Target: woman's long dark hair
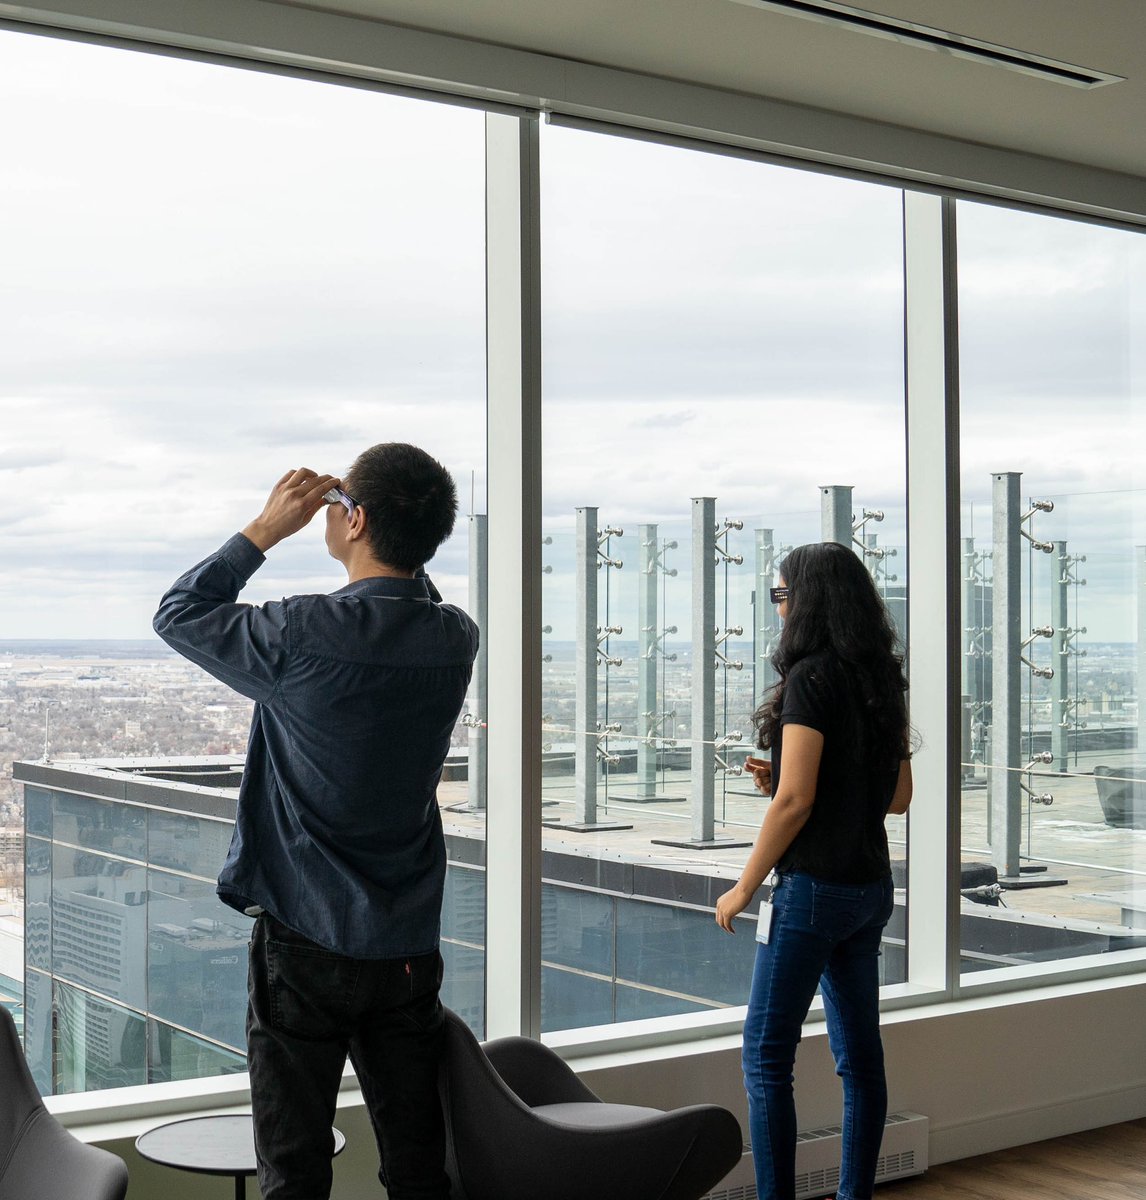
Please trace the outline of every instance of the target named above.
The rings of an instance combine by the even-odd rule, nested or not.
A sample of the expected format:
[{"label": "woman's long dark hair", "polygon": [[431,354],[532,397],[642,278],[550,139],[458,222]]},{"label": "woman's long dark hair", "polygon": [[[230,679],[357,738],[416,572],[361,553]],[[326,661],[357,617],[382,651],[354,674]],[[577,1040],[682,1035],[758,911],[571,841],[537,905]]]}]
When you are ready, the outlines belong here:
[{"label": "woman's long dark hair", "polygon": [[865,566],[850,549],[835,542],[802,545],[792,550],[780,565],[779,574],[789,589],[788,610],[778,648],[770,660],[780,679],[753,716],[761,749],[773,746],[779,731],[785,681],[794,664],[814,653],[825,652],[842,668],[844,679],[857,697],[862,727],[854,732],[863,739],[866,760],[874,767],[891,768],[909,752],[909,723],[906,700],[907,682],[896,636],[885,606]]}]

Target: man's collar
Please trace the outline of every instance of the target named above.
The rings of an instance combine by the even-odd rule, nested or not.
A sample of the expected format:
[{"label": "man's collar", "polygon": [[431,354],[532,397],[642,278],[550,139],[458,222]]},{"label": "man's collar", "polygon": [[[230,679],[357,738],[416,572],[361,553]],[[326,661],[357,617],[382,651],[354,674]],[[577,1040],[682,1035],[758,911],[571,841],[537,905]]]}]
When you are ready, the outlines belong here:
[{"label": "man's collar", "polygon": [[429,589],[427,577],[423,575],[407,578],[381,575],[366,577],[347,584],[332,594],[337,595],[384,595],[415,598],[429,598]]}]

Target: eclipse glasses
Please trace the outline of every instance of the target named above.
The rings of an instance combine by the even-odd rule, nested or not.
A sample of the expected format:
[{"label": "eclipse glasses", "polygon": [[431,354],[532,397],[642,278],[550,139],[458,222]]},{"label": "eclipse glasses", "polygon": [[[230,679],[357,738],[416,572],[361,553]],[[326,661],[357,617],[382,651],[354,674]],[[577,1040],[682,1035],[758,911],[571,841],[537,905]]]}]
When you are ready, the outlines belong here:
[{"label": "eclipse glasses", "polygon": [[323,494],[323,500],[329,504],[342,504],[348,512],[348,516],[353,516],[357,503],[348,493],[338,487],[333,487]]}]

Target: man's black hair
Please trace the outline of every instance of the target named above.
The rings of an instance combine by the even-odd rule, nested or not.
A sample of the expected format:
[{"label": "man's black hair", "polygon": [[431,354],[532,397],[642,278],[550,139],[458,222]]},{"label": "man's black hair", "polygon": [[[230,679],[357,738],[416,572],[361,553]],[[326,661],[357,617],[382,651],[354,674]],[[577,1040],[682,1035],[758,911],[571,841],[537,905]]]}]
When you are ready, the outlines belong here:
[{"label": "man's black hair", "polygon": [[344,488],[366,512],[368,539],[375,557],[384,564],[405,571],[414,571],[429,561],[453,530],[458,504],[456,486],[449,472],[436,460],[420,448],[406,443],[382,443],[369,448],[358,456],[343,481]]}]

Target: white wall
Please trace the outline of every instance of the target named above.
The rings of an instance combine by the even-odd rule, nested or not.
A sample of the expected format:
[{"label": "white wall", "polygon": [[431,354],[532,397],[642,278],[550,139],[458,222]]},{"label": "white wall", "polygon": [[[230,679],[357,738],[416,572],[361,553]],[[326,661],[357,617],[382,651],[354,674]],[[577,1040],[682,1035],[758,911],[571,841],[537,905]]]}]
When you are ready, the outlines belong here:
[{"label": "white wall", "polygon": [[[930,1162],[942,1162],[1146,1115],[1146,979],[1112,984],[1105,981],[1082,990],[1050,989],[1039,995],[999,997],[981,1007],[953,1004],[886,1015],[884,1032],[891,1109],[916,1111],[930,1118]],[[666,1107],[709,1100],[727,1106],[746,1124],[737,1045],[600,1070],[587,1066],[581,1077],[607,1099]],[[840,1120],[840,1093],[823,1024],[808,1027],[797,1061],[796,1086],[799,1125],[808,1128]]]},{"label": "white wall", "polygon": [[[934,1164],[1146,1115],[1146,977],[1103,982],[1072,992],[1060,988],[994,999],[984,1006],[952,1005],[888,1014],[884,1027],[891,1109],[921,1112],[930,1118],[929,1160]],[[716,1042],[585,1062],[578,1066],[585,1081],[605,1099],[665,1108],[701,1102],[720,1103],[731,1109],[746,1128],[746,1109],[740,1077],[739,1047],[732,1038]],[[807,1128],[840,1120],[840,1092],[822,1024],[808,1029],[797,1062],[797,1101],[800,1126]],[[336,1161],[333,1200],[353,1200],[381,1194],[375,1176],[377,1165],[372,1135],[364,1110],[357,1105],[340,1110],[338,1124],[349,1140],[345,1153]],[[166,1200],[209,1200],[222,1194],[219,1180],[172,1171],[139,1160],[129,1139],[100,1142],[127,1159],[132,1179],[129,1200],[161,1195]]]}]

